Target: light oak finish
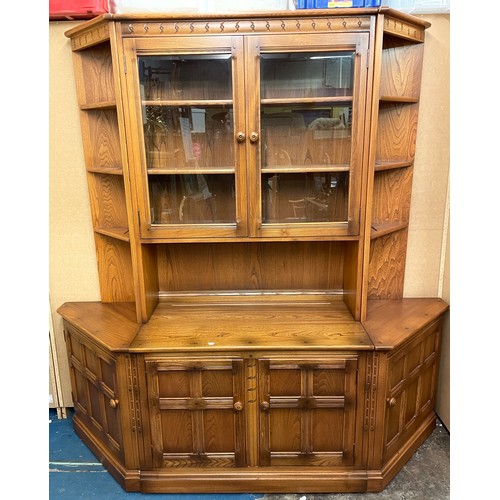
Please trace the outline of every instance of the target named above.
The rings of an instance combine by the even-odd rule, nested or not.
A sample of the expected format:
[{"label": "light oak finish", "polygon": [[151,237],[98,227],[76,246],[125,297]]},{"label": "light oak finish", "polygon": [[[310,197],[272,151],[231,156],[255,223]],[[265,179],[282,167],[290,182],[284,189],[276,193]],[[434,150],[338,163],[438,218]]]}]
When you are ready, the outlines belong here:
[{"label": "light oak finish", "polygon": [[428,23],[387,8],[292,12],[227,15],[103,15],[67,32],[73,49],[102,302],[69,302],[59,308],[65,327],[76,412],[75,430],[127,492],[308,492],[381,491],[432,430],[439,357],[441,319],[448,306],[440,299],[402,299],[424,37]]}]

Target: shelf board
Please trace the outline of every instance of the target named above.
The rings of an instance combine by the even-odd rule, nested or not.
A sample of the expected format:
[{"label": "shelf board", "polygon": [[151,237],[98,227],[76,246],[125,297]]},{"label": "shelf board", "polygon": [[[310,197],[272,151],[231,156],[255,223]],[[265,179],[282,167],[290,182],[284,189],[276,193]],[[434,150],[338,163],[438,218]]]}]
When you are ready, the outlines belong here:
[{"label": "shelf board", "polygon": [[413,160],[399,161],[393,161],[387,160],[389,161],[375,161],[375,172],[401,168],[409,167],[413,166]]},{"label": "shelf board", "polygon": [[188,168],[148,168],[147,173],[151,175],[175,175],[204,174],[235,174],[235,167],[195,167],[191,168],[187,167]]},{"label": "shelf board", "polygon": [[261,167],[261,173],[293,173],[316,172],[348,172],[350,169],[349,165],[344,164],[334,165],[330,165],[313,164],[309,165],[293,165],[273,166]]},{"label": "shelf board", "polygon": [[320,297],[313,301],[309,299],[304,301],[292,297],[288,300],[275,300],[269,296],[264,300],[253,300],[251,296],[239,300],[229,297],[221,298],[216,301],[185,301],[179,300],[169,303],[160,302],[147,325],[143,325],[130,347],[130,352],[157,352],[224,351],[266,349],[289,350],[313,350],[326,349],[331,351],[342,350],[373,350],[373,345],[360,323],[355,321],[343,301],[336,298]]},{"label": "shelf board", "polygon": [[186,106],[204,106],[208,107],[223,106],[232,105],[233,102],[232,99],[215,99],[211,100],[201,99],[193,99],[189,100],[188,99],[184,100],[146,100],[142,101],[142,106],[168,106],[172,107],[177,106],[181,107]]},{"label": "shelf board", "polygon": [[234,243],[267,242],[295,242],[299,241],[306,242],[331,241],[339,241],[343,242],[350,241],[359,241],[359,235],[355,235],[351,236],[347,235],[322,235],[306,236],[302,235],[284,236],[281,235],[277,236],[260,236],[256,238],[245,236],[240,237],[210,236],[210,238],[204,237],[169,237],[140,238],[141,244],[176,243],[222,243],[229,242]]},{"label": "shelf board", "polygon": [[83,110],[92,110],[107,109],[111,109],[116,108],[116,102],[114,99],[113,101],[109,101],[99,102],[84,104],[80,105],[80,109]]},{"label": "shelf board", "polygon": [[292,104],[316,104],[342,102],[351,102],[353,98],[350,96],[330,96],[328,97],[307,97],[277,98],[265,98],[261,99],[261,105],[269,105]]},{"label": "shelf board", "polygon": [[382,236],[399,231],[408,227],[408,222],[384,222],[382,223],[372,223],[371,228],[371,239],[375,239]]},{"label": "shelf board", "polygon": [[123,241],[130,242],[129,233],[129,229],[125,227],[119,227],[107,228],[95,227],[94,232],[117,239]]},{"label": "shelf board", "polygon": [[404,298],[406,299],[393,300],[373,299],[367,301],[367,319],[362,324],[375,345],[375,350],[390,350],[395,349],[411,339],[414,334],[436,319],[449,308],[448,304],[439,298]]},{"label": "shelf board", "polygon": [[404,96],[380,96],[379,101],[381,103],[403,103],[401,104],[407,103],[411,104],[412,103],[417,103],[419,102],[419,98]]},{"label": "shelf board", "polygon": [[103,174],[116,175],[123,175],[123,169],[120,167],[90,167],[86,170],[91,173]]}]

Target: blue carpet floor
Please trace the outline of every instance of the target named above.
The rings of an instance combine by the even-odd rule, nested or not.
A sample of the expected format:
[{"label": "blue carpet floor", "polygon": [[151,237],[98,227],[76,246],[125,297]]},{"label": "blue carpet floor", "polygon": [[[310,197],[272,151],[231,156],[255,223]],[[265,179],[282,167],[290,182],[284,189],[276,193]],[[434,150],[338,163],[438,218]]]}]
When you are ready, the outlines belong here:
[{"label": "blue carpet floor", "polygon": [[101,499],[121,499],[125,498],[141,500],[159,499],[179,500],[253,500],[264,495],[240,494],[159,494],[126,493],[106,470],[76,434],[73,429],[71,410],[67,419],[58,419],[56,410],[49,410],[49,489],[50,499],[96,498]]}]

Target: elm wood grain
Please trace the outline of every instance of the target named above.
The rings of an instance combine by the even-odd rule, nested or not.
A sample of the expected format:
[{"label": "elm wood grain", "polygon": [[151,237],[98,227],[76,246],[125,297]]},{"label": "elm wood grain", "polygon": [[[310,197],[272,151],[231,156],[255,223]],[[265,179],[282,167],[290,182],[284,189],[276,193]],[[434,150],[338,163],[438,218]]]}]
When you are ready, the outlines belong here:
[{"label": "elm wood grain", "polygon": [[93,343],[83,337],[74,329],[66,324],[66,344],[69,358],[75,410],[105,445],[118,459],[123,461],[124,455],[121,427],[121,408],[118,397],[118,385],[116,377],[116,368],[117,362],[116,358],[107,352],[95,347]]},{"label": "elm wood grain", "polygon": [[[404,275],[405,270],[408,229],[404,228],[396,232],[392,232],[371,240],[370,251],[369,268],[366,274],[368,281],[367,299],[403,299]],[[392,225],[390,229],[395,229]]]},{"label": "elm wood grain", "polygon": [[382,67],[380,90],[380,98],[412,98],[418,100],[420,93],[420,85],[422,68],[424,44],[409,44],[401,40],[394,37],[386,36],[384,39],[384,44],[382,52]]},{"label": "elm wood grain", "polygon": [[355,322],[342,301],[333,301],[330,305],[300,304],[294,303],[287,305],[245,304],[194,306],[171,305],[160,303],[148,323],[144,325],[130,346],[130,352],[141,352],[220,351],[266,349],[301,349],[308,350],[322,348],[333,350],[351,349],[370,350],[372,346],[360,324]]},{"label": "elm wood grain", "polygon": [[130,244],[126,241],[95,232],[94,235],[96,250],[101,298],[102,302],[131,302],[135,301],[135,295],[131,253]]},{"label": "elm wood grain", "polygon": [[372,340],[376,350],[394,350],[410,339],[413,335],[449,309],[448,303],[438,298],[406,298],[398,300],[368,300],[368,320],[361,322],[367,333]]},{"label": "elm wood grain", "polygon": [[208,470],[184,470],[180,469],[141,472],[141,493],[214,493],[223,491],[227,493],[246,493],[250,491],[258,493],[276,493],[281,494],[285,491],[308,493],[351,492],[365,492],[367,488],[367,475],[365,471],[340,470],[336,468],[329,469],[327,473],[323,468],[318,475],[318,467],[289,467],[282,466],[265,468],[242,468],[235,470],[212,471]]},{"label": "elm wood grain", "polygon": [[[342,289],[344,277],[344,254],[348,251],[345,242],[316,242],[256,243],[218,243],[162,245],[157,245],[159,290],[165,292],[191,290],[303,290],[311,289],[336,290]],[[231,272],[227,272],[228,262],[231,267]]]},{"label": "elm wood grain", "polygon": [[260,421],[260,465],[296,465],[324,467],[354,464],[354,432],[356,396],[357,355],[350,356],[326,354],[321,360],[305,356],[300,359],[280,358],[275,356],[268,359],[258,357]]},{"label": "elm wood grain", "polygon": [[406,443],[402,447],[391,459],[377,470],[373,469],[367,471],[367,487],[366,492],[380,492],[388,485],[401,470],[402,468],[432,433],[436,426],[436,416],[433,412],[427,416],[425,420]]},{"label": "elm wood grain", "polygon": [[388,403],[385,409],[385,423],[382,458],[384,463],[391,459],[401,447],[413,434],[429,414],[434,414],[434,410],[440,349],[441,321],[437,319],[425,327],[400,349],[396,349],[388,353],[387,361],[388,382],[386,388],[385,398]]},{"label": "elm wood grain", "polygon": [[379,161],[381,162],[376,162],[375,165],[374,171],[377,172],[392,169],[396,169],[408,167],[413,166],[413,161],[400,161],[402,162],[395,161],[397,162],[391,161],[383,162]]},{"label": "elm wood grain", "polygon": [[80,111],[82,135],[84,143],[84,148],[86,159],[86,165],[88,169],[97,168],[103,168],[116,169],[122,167],[122,163],[117,113],[116,109],[92,109]]},{"label": "elm wood grain", "polygon": [[245,404],[243,360],[238,358],[222,357],[212,355],[208,358],[196,357],[169,358],[148,356],[146,360],[149,400],[152,427],[154,464],[157,467],[187,467],[220,468],[242,466],[246,466],[245,439]]},{"label": "elm wood grain", "polygon": [[408,223],[410,215],[411,193],[413,174],[413,168],[403,168],[399,169],[393,169],[375,173],[373,192],[372,225],[389,222]]},{"label": "elm wood grain", "polygon": [[418,119],[418,104],[410,103],[393,103],[381,102],[378,116],[379,124],[378,126],[376,162],[393,161],[406,161],[413,160],[415,155],[416,134]]},{"label": "elm wood grain", "polygon": [[89,173],[87,177],[93,222],[93,228],[107,228],[109,229],[127,227],[128,223],[127,213],[125,201],[125,196],[124,181],[123,177],[114,175]]},{"label": "elm wood grain", "polygon": [[136,321],[135,303],[70,302],[66,302],[56,310],[65,320],[91,339],[99,346],[111,352],[126,352],[141,326]]},{"label": "elm wood grain", "polygon": [[110,44],[109,42],[105,42],[83,51],[73,53],[73,58],[75,69],[75,76],[77,79],[77,96],[80,107],[108,105],[111,102],[116,102],[115,85],[113,70],[113,62]]},{"label": "elm wood grain", "polygon": [[409,226],[409,222],[382,222],[380,223],[372,223],[371,228],[371,232],[370,237],[372,240],[388,234],[396,232],[406,228]]}]

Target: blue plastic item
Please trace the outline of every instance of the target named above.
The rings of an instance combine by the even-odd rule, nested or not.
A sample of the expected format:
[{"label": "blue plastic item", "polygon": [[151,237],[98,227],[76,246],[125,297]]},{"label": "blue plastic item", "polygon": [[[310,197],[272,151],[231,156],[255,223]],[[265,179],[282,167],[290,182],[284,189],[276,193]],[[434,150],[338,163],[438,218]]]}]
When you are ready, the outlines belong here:
[{"label": "blue plastic item", "polygon": [[[338,8],[336,7],[329,7],[330,0],[298,0],[296,9],[319,9]],[[381,0],[351,0],[349,7],[357,8],[366,7],[380,7],[381,3]],[[337,6],[341,8],[341,5]],[[343,5],[344,8],[347,5]]]}]

